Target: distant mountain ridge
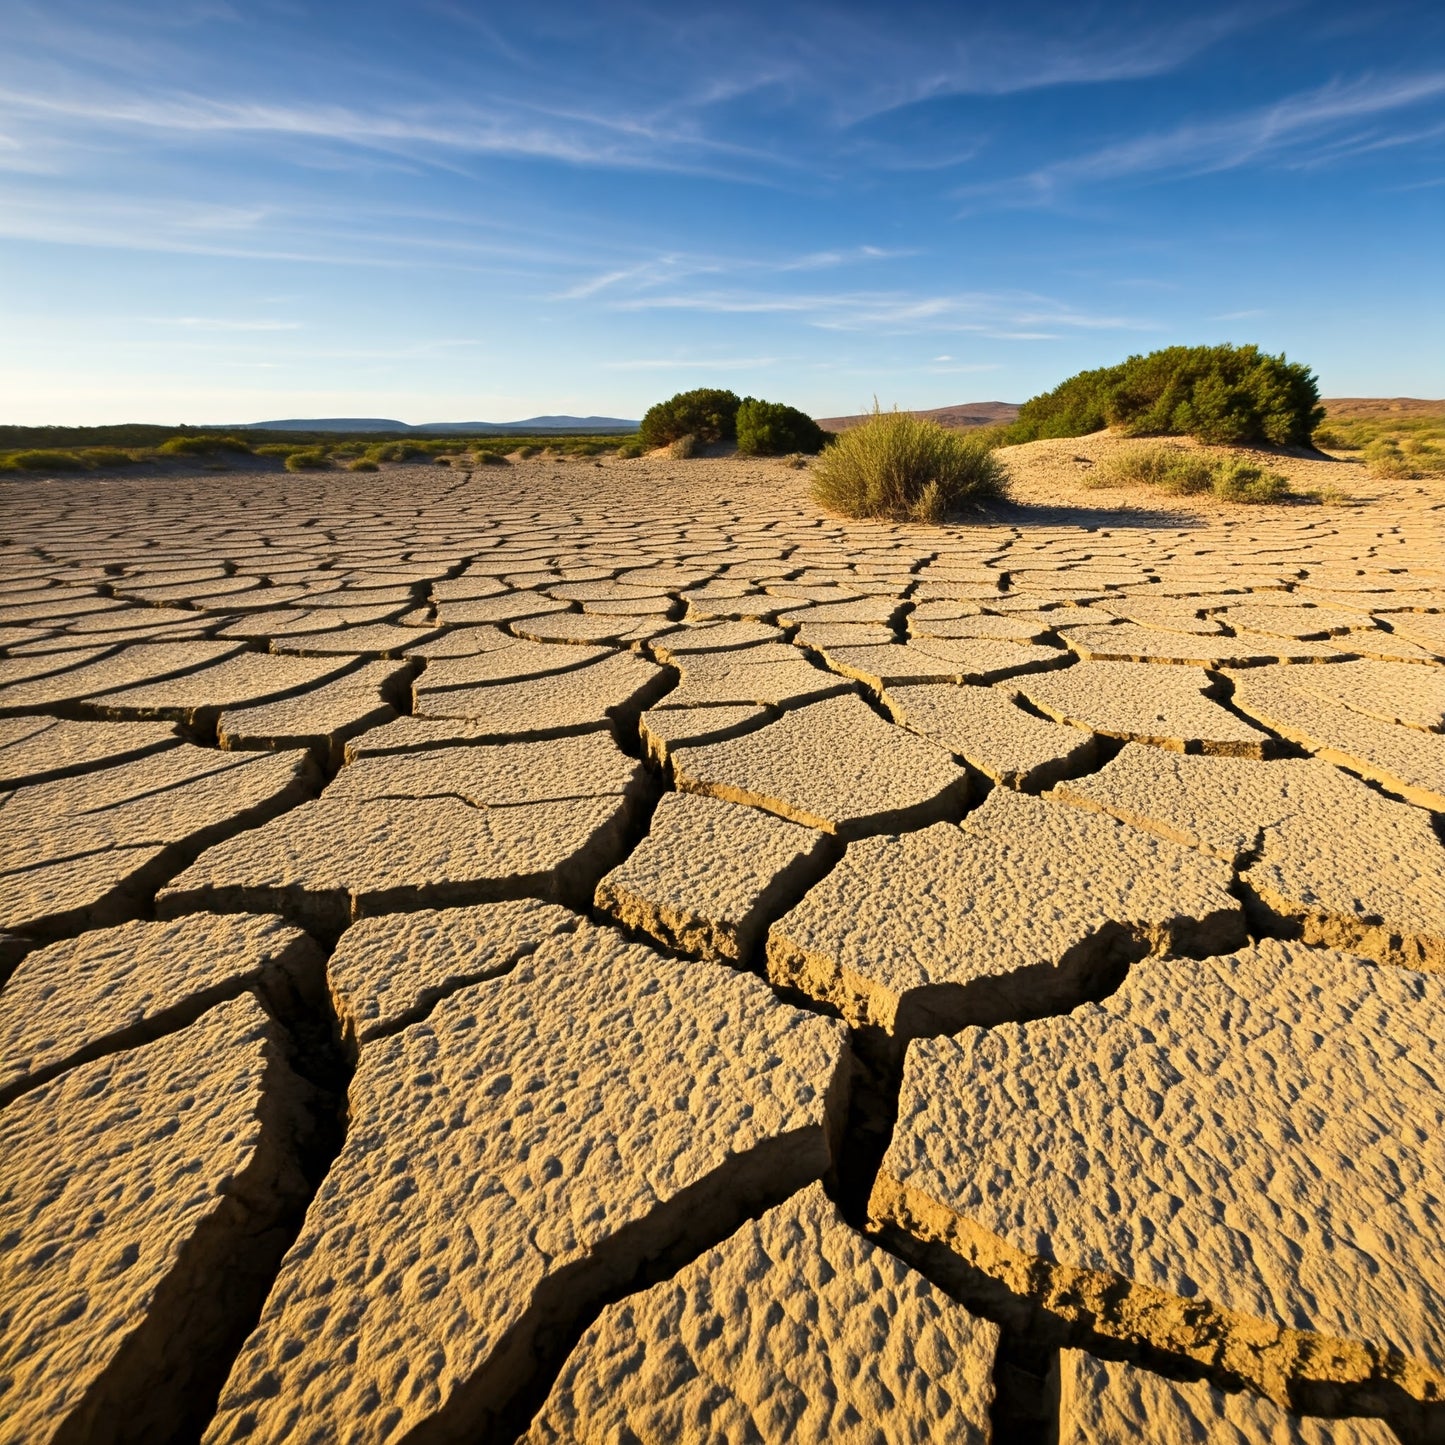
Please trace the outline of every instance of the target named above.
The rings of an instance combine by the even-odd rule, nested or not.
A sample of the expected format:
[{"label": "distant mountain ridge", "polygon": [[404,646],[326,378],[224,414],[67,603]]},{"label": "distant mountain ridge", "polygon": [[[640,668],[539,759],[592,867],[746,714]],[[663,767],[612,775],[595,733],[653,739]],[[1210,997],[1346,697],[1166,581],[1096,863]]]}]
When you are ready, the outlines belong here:
[{"label": "distant mountain ridge", "polygon": [[[957,404],[928,410],[914,410],[911,414],[921,418],[933,420],[946,428],[963,430],[1012,422],[1018,416],[1019,404],[996,401]],[[844,431],[869,419],[866,414],[817,419],[820,426],[829,431]]]},{"label": "distant mountain ridge", "polygon": [[549,415],[512,422],[485,422],[431,423],[412,425],[394,419],[365,418],[278,419],[244,424],[231,423],[217,429],[266,430],[297,432],[381,432],[449,434],[487,434],[563,432],[572,433],[629,433],[638,429],[640,422],[612,417]]}]

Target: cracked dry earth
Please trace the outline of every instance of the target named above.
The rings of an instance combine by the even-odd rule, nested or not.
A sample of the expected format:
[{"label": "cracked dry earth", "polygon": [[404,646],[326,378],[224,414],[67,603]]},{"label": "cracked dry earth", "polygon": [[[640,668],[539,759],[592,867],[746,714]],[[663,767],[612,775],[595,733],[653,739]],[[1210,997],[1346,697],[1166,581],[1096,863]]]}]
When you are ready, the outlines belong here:
[{"label": "cracked dry earth", "polygon": [[503,468],[5,484],[0,539],[0,1442],[813,1442],[1445,1442],[1445,506],[1425,494],[1366,506],[1148,513],[1015,503],[944,529],[848,524],[816,514],[799,473],[766,464],[541,460]]}]

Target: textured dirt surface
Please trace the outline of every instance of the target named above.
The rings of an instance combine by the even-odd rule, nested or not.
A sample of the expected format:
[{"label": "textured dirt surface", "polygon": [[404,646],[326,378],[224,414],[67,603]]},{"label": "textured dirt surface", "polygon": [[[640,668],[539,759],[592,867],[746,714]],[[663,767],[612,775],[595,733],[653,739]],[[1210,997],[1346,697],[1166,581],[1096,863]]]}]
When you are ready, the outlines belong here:
[{"label": "textured dirt surface", "polygon": [[842,522],[808,501],[808,471],[771,461],[537,458],[507,466],[61,478],[0,484],[0,1441],[832,1440],[1445,1442],[1445,1082],[1438,1043],[1445,996],[1445,493],[1436,482],[1377,483],[1346,462],[1283,458],[1295,481],[1357,500],[1249,508],[1084,485],[1121,439],[1098,436],[1010,451],[1015,497],[937,528]]},{"label": "textured dirt surface", "polygon": [[306,1197],[298,1160],[298,1135],[305,1129],[305,1090],[285,1062],[274,1025],[248,995],[218,1005],[188,1027],[148,1044],[86,1063],[24,1096],[0,1114],[5,1181],[0,1191],[0,1269],[5,1325],[0,1343],[0,1437],[8,1441],[160,1439],[205,1423],[199,1411],[236,1342],[236,1322],[257,1307],[286,1242],[285,1219]]},{"label": "textured dirt surface", "polygon": [[925,1235],[1017,1297],[1040,1297],[1061,1319],[1228,1370],[1282,1404],[1328,1387],[1335,1403],[1401,1396],[1432,1404],[1445,1394],[1445,1278],[1439,1269],[1439,1202],[1433,1187],[1445,1166],[1445,1065],[1437,1031],[1445,983],[1430,975],[1376,967],[1350,956],[1270,940],[1229,957],[1139,964],[1112,998],[1061,1017],[924,1041],[909,1051],[895,1132],[868,1207],[873,1220]]},{"label": "textured dirt surface", "polygon": [[1126,1445],[1143,1439],[1161,1445],[1315,1445],[1390,1445],[1397,1438],[1383,1422],[1364,1419],[1325,1420],[1292,1416],[1269,1400],[1244,1392],[1225,1392],[1203,1381],[1180,1383],[1125,1363],[1103,1361],[1076,1349],[1060,1353],[1060,1445]]},{"label": "textured dirt surface", "polygon": [[351,1091],[348,1139],[284,1264],[260,1323],[239,1356],[207,1439],[382,1440],[425,1426],[435,1435],[479,1432],[507,1407],[530,1371],[539,1337],[579,1301],[632,1278],[648,1254],[724,1233],[750,1208],[819,1177],[830,1167],[848,1048],[841,1025],[779,1008],[761,982],[741,974],[666,960],[605,930],[584,926],[542,944],[507,976],[452,993],[422,1022],[364,1048]]},{"label": "textured dirt surface", "polygon": [[751,808],[692,793],[672,793],[661,798],[647,838],[597,885],[596,906],[624,926],[654,937],[680,951],[737,963],[749,959],[767,923],[824,871],[833,856],[822,833]]},{"label": "textured dirt surface", "polygon": [[1067,1008],[1098,987],[1125,960],[1155,951],[1222,952],[1244,940],[1245,918],[1229,891],[1229,866],[1087,812],[1000,788],[961,824],[941,823],[915,833],[851,844],[842,862],[769,931],[768,976],[838,1009],[849,1022],[905,1038]]},{"label": "textured dirt surface", "polygon": [[848,1227],[819,1184],[768,1212],[658,1286],[606,1310],[577,1346],[525,1438],[532,1445],[590,1440],[766,1442],[926,1442],[943,1439],[967,1445],[988,1443],[998,1331]]}]

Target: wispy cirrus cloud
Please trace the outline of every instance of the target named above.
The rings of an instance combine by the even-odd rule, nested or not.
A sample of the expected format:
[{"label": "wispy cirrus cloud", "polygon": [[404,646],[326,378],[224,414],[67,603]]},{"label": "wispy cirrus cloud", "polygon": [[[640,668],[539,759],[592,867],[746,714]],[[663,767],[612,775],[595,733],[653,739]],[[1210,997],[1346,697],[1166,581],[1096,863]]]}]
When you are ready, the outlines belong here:
[{"label": "wispy cirrus cloud", "polygon": [[676,291],[620,298],[608,304],[617,311],[691,311],[723,315],[794,316],[807,325],[824,330],[894,334],[957,332],[1004,340],[1055,339],[1062,332],[1154,330],[1156,324],[1149,319],[1081,310],[1033,293],[1008,291],[926,295],[870,291],[816,293],[731,290]]},{"label": "wispy cirrus cloud", "polygon": [[[1244,112],[1184,125],[1113,144],[1009,178],[962,188],[956,195],[967,201],[1023,205],[1049,205],[1091,184],[1148,178],[1189,177],[1237,169],[1250,164],[1280,163],[1304,165],[1328,155],[1344,156],[1337,133],[1358,121],[1409,109],[1445,97],[1445,69],[1409,76],[1367,77],[1348,83],[1337,82]],[[1441,135],[1440,125],[1372,138],[1373,146],[1406,145]]]}]

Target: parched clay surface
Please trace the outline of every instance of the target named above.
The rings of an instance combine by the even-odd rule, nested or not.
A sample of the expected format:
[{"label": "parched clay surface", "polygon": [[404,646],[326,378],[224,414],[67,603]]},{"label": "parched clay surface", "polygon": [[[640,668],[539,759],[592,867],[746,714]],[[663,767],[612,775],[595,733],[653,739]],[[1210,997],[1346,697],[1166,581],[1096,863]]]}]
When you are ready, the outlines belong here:
[{"label": "parched clay surface", "polygon": [[659,707],[650,709],[639,718],[639,736],[648,756],[661,766],[668,762],[674,748],[728,740],[772,721],[777,716],[774,711],[755,704],[743,704],[698,708]]},{"label": "parched clay surface", "polygon": [[183,675],[237,656],[243,650],[240,642],[195,641],[180,643],[139,644],[105,652],[71,654],[57,667],[55,657],[25,659],[18,670],[7,666],[4,691],[0,699],[0,714],[25,713],[71,709],[77,704],[161,678]]},{"label": "parched clay surface", "polygon": [[1127,1363],[1103,1361],[1081,1350],[1063,1350],[1060,1357],[1059,1445],[1127,1445],[1147,1439],[1153,1445],[1326,1445],[1394,1445],[1398,1438],[1382,1421],[1366,1419],[1325,1420],[1295,1416],[1269,1400],[1245,1391],[1227,1392],[1204,1381],[1178,1383]]},{"label": "parched clay surface", "polygon": [[308,748],[322,761],[337,767],[343,759],[345,741],[358,733],[393,720],[398,715],[394,703],[402,701],[411,666],[400,662],[373,662],[331,682],[287,700],[221,712],[216,729],[221,747],[230,750]]},{"label": "parched clay surface", "polygon": [[1058,784],[1056,795],[1081,806],[1091,807],[1236,864],[1247,892],[1270,926],[1315,944],[1348,948],[1388,962],[1439,970],[1445,967],[1445,852],[1426,811],[1386,798],[1356,779],[1317,759],[1257,763],[1230,759],[1182,758],[1131,745],[1097,774]]},{"label": "parched clay surface", "polygon": [[221,1002],[187,1027],[150,1043],[80,1065],[16,1101],[0,1115],[0,1154],[6,1162],[0,1196],[0,1281],[7,1323],[0,1339],[0,1437],[8,1441],[143,1441],[203,1427],[205,1405],[237,1344],[237,1327],[257,1308],[287,1241],[287,1227],[307,1196],[297,1151],[308,1125],[308,1093],[285,1061],[276,1027],[251,997]]},{"label": "parched clay surface", "polygon": [[994,688],[941,686],[889,687],[882,701],[895,722],[934,741],[997,783],[1034,792],[1071,773],[1085,770],[1097,757],[1094,737],[1079,729],[1038,718],[1017,705],[1015,690],[1006,684]]},{"label": "parched clay surface", "polygon": [[88,699],[84,707],[87,715],[117,719],[166,719],[200,727],[213,723],[223,709],[242,707],[297,693],[340,676],[354,664],[354,658],[314,658],[251,653],[244,653],[168,680],[143,683]]},{"label": "parched clay surface", "polygon": [[1176,750],[1262,758],[1269,737],[1209,699],[1214,684],[1204,670],[1182,666],[1163,671],[1149,664],[1117,662],[1084,662],[1062,671],[1018,680],[1017,690],[1049,718],[1109,737],[1144,742]]},{"label": "parched clay surface", "polygon": [[816,1183],[711,1249],[666,1282],[606,1309],[576,1347],[524,1439],[528,1445],[568,1445],[587,1440],[630,1440],[642,1445],[701,1439],[738,1445],[793,1445],[797,1440],[922,1445],[944,1440],[965,1445],[988,1445],[994,1438],[989,1415],[999,1332],[847,1225]]},{"label": "parched clay surface", "polygon": [[1267,728],[1321,758],[1355,772],[1403,798],[1422,807],[1445,812],[1445,736],[1385,722],[1314,691],[1294,686],[1293,668],[1251,670],[1233,675],[1233,702],[1238,709]]},{"label": "parched clay surface", "polygon": [[1045,1308],[1078,1331],[1148,1345],[1229,1373],[1282,1405],[1323,1398],[1371,1415],[1406,1400],[1438,1401],[1445,1390],[1445,1302],[1437,1183],[1445,1174],[1445,1059],[1437,1030],[1445,983],[1431,975],[1378,967],[1344,954],[1266,940],[1227,958],[1158,960],[1136,966],[1115,995],[1065,1016],[922,1041],[909,1049],[894,1134],[868,1205],[871,1220],[936,1244],[958,1267],[996,1281],[1022,1312]]},{"label": "parched clay surface", "polygon": [[[518,744],[428,751],[414,756],[365,758],[348,765],[319,799],[206,851],[157,896],[163,917],[197,909],[275,912],[331,935],[365,914],[535,896],[579,903],[589,897],[598,877],[620,857],[641,790],[639,768],[602,735]],[[590,753],[606,760],[599,770],[570,771],[567,763]]]},{"label": "parched clay surface", "polygon": [[201,915],[166,923],[136,921],[54,943],[27,955],[0,993],[0,1105],[91,1058],[129,1048],[181,1026],[220,1000],[252,987],[261,991],[300,990],[320,981],[322,958],[312,939],[272,917],[214,917]]},{"label": "parched clay surface", "polygon": [[1068,647],[1085,660],[1175,664],[1211,668],[1287,662],[1339,661],[1347,654],[1326,642],[1293,641],[1256,634],[1237,636],[1188,636],[1173,631],[1146,627],[1130,621],[1114,625],[1070,628],[1060,634]]},{"label": "parched clay surface", "polygon": [[546,942],[507,975],[451,994],[422,1022],[364,1047],[351,1091],[348,1138],[282,1267],[259,1323],[238,1357],[206,1439],[216,1443],[261,1436],[274,1441],[384,1440],[418,1428],[439,1437],[482,1434],[532,1376],[539,1340],[577,1301],[628,1281],[644,1257],[688,1239],[707,1245],[734,1229],[751,1206],[779,1198],[820,1176],[830,1164],[847,1046],[841,1025],[778,1006],[765,986],[748,975],[663,959],[606,931],[590,929]]},{"label": "parched clay surface", "polygon": [[[1369,1332],[1386,1316],[1410,1350],[1443,1315],[1432,1280],[1441,1228],[1433,1058],[1445,859],[1445,493],[1437,479],[1375,483],[1356,462],[1276,458],[1301,487],[1338,486],[1354,500],[1243,508],[1079,485],[1129,439],[1102,435],[1006,449],[1015,496],[936,527],[841,520],[810,501],[810,472],[773,459],[560,456],[289,474],[274,459],[236,460],[223,482],[180,458],[106,484],[87,474],[0,481],[0,1024],[10,1094],[0,1124],[53,1095],[80,1143],[32,1210],[39,1251],[0,1227],[0,1268],[80,1269],[89,1315],[49,1284],[0,1321],[7,1346],[39,1322],[94,1331],[0,1375],[0,1439],[517,1439],[546,1401],[551,1431],[584,1395],[597,1430],[675,1428],[820,1438],[1059,1438],[1058,1347],[1088,1349],[1125,1383],[1108,1396],[1153,1417],[1139,1430],[1347,1431],[1325,1416],[1381,1415],[1409,1445],[1445,1437],[1445,1399],[1415,1369],[1319,1332],[1342,1297]],[[947,1148],[991,1153],[990,1208],[1030,1210],[1026,1234],[965,1265],[933,1214],[893,1218],[871,1242],[814,1212],[816,1181],[857,1231],[889,1137],[948,1110]],[[926,1100],[899,1081],[929,1051],[1071,1027],[1159,993],[1151,1024],[1058,1054],[1010,1053],[998,1072],[944,1068]],[[992,1362],[934,1351],[894,1307],[946,1289],[1003,1327]],[[187,1222],[155,1293],[125,1294],[151,1258],[126,1235],[178,1199],[206,1211],[221,1192],[222,1230]],[[254,1088],[243,1036],[212,1025],[242,1005],[269,1013],[276,1047],[309,1082]],[[1221,999],[1207,982],[1251,938],[1298,960]],[[154,1050],[199,1038],[206,1074],[153,1108]],[[970,1093],[984,1078],[992,1107],[1047,1108],[1050,1132],[1015,1150]],[[125,1155],[126,1193],[92,1197],[80,1182],[104,1132]],[[1337,993],[1333,947],[1383,993],[1365,1005]],[[1067,1261],[1081,1200],[1098,1209],[1094,1262]],[[614,1332],[641,1307],[706,1337]],[[1154,1295],[1107,1272],[1104,1246],[1139,1263]],[[1291,1311],[1289,1328],[1240,1311],[1253,1292]],[[237,1163],[257,1129],[277,1166]],[[11,1153],[0,1153],[0,1210],[15,1198]],[[221,1121],[192,1148],[186,1129],[198,1112]],[[1157,1140],[1126,1132],[1169,1107]],[[223,1234],[245,1263],[216,1263]]]},{"label": "parched clay surface", "polygon": [[172,725],[161,723],[104,724],[61,720],[35,715],[0,719],[0,788],[10,788],[65,777],[179,747],[182,741]]},{"label": "parched clay surface", "polygon": [[674,771],[678,788],[756,807],[827,832],[849,837],[930,821],[960,804],[966,792],[966,774],[941,748],[879,718],[861,699],[845,695],[786,713],[779,721],[735,740],[686,748],[673,755]]},{"label": "parched clay surface", "polygon": [[388,914],[359,920],[347,929],[326,965],[326,974],[343,1038],[353,1050],[420,1018],[441,998],[464,986],[503,973],[549,938],[576,930],[581,915],[529,898],[487,905]]},{"label": "parched clay surface", "polygon": [[1104,983],[1124,962],[1154,951],[1221,952],[1244,941],[1244,916],[1229,892],[1229,866],[1087,811],[998,788],[961,824],[943,823],[899,837],[873,838],[850,844],[842,862],[770,929],[766,954],[769,978],[837,1008],[849,1022],[906,1038],[1068,1008]]},{"label": "parched clay surface", "polygon": [[812,666],[797,649],[777,643],[735,650],[682,653],[670,659],[679,672],[679,685],[663,699],[662,707],[675,708],[764,705],[774,708],[793,707],[851,691],[850,685],[826,671]]},{"label": "parched clay surface", "polygon": [[666,672],[646,660],[630,654],[610,654],[599,661],[577,669],[518,682],[501,682],[484,686],[451,688],[430,692],[419,688],[415,708],[417,718],[465,719],[478,725],[478,732],[498,739],[554,736],[609,727],[618,715],[634,715],[661,695],[670,686]]},{"label": "parched clay surface", "polygon": [[303,753],[232,757],[186,745],[79,775],[21,787],[3,805],[4,828],[0,830],[0,880],[4,880],[0,926],[42,941],[84,927],[104,926],[141,912],[161,881],[209,843],[284,811],[311,795],[316,780],[313,766]]},{"label": "parched clay surface", "polygon": [[628,928],[645,933],[679,951],[731,962],[747,961],[766,926],[787,901],[821,873],[832,858],[824,834],[757,810],[693,793],[671,793],[661,798],[646,839],[598,884],[595,906]]}]

